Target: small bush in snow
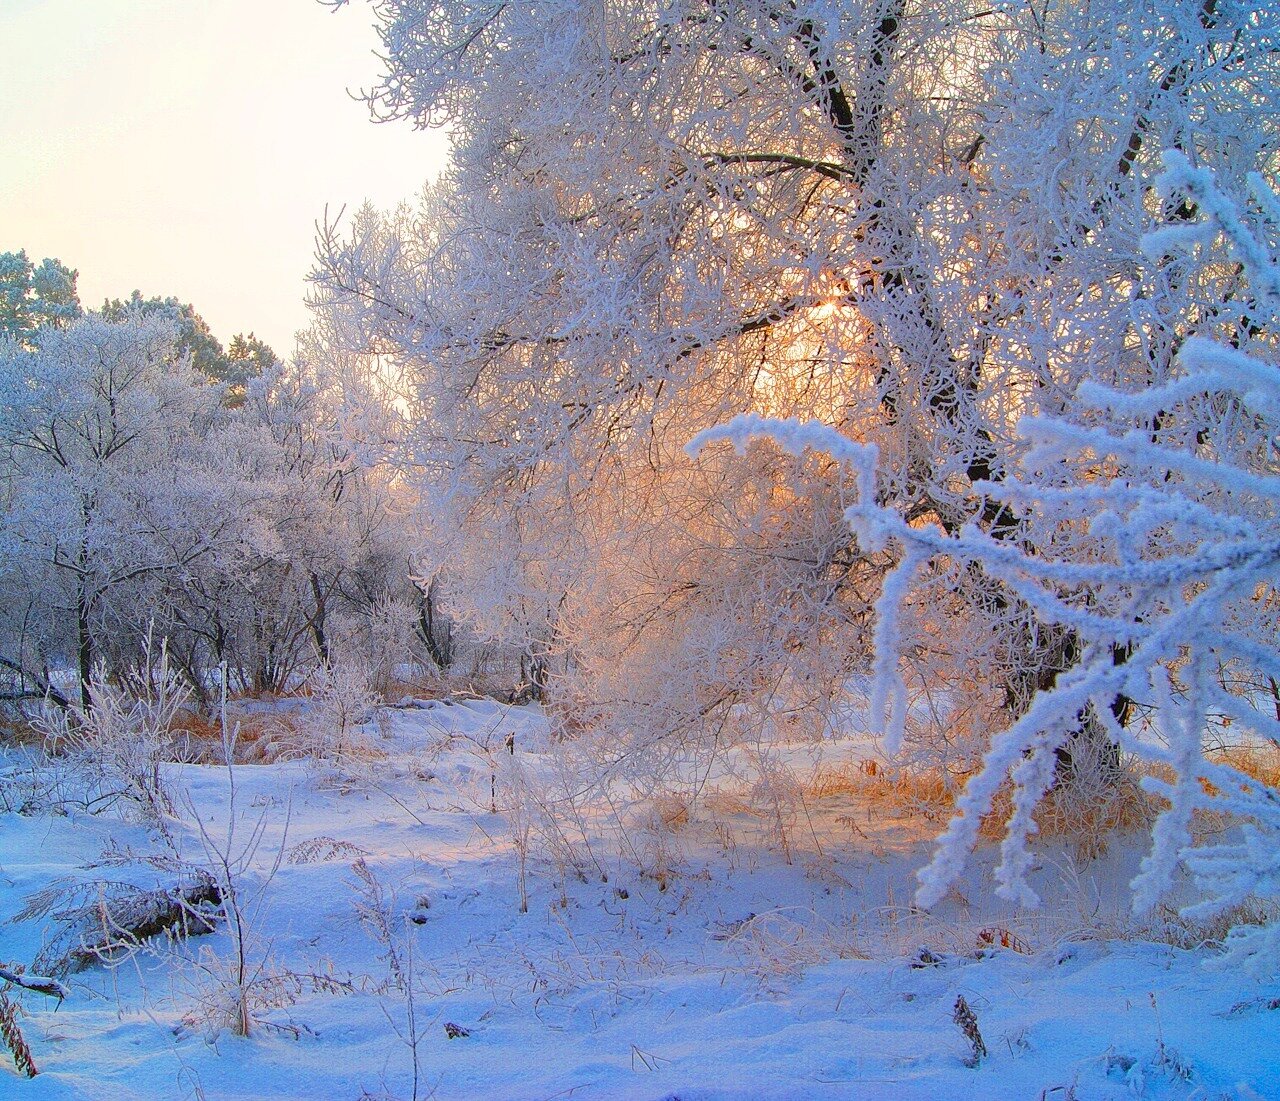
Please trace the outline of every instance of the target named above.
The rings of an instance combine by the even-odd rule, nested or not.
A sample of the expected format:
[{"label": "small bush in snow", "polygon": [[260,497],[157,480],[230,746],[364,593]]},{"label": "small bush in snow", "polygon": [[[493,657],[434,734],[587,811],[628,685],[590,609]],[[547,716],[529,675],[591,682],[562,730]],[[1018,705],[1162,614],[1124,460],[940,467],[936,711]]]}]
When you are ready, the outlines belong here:
[{"label": "small bush in snow", "polygon": [[162,825],[175,811],[165,787],[161,764],[171,757],[174,729],[189,697],[177,672],[170,668],[167,650],[162,645],[159,660],[152,672],[133,692],[109,680],[100,665],[90,678],[88,706],[61,709],[47,705],[37,723],[51,749],[63,758],[77,793],[72,796],[92,810],[122,799],[131,802],[145,821]]}]

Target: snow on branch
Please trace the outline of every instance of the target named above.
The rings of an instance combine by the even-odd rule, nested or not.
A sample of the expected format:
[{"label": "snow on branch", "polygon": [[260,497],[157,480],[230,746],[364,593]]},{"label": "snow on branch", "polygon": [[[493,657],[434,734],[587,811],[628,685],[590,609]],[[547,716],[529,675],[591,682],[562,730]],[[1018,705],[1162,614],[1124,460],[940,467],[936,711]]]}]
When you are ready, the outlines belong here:
[{"label": "snow on branch", "polygon": [[63,1000],[71,996],[67,986],[55,978],[33,975],[5,966],[0,966],[0,980],[28,990],[40,993]]},{"label": "snow on branch", "polygon": [[[1244,267],[1248,281],[1256,294],[1271,300],[1273,304],[1280,303],[1280,268],[1269,255],[1264,243],[1246,225],[1232,200],[1220,190],[1210,169],[1193,167],[1185,154],[1178,150],[1167,150],[1161,158],[1165,169],[1155,180],[1156,188],[1166,196],[1181,194],[1192,200],[1207,219],[1226,237],[1233,255]],[[1181,249],[1186,241],[1175,234],[1183,227],[1171,226],[1157,230],[1145,236],[1142,242],[1143,253],[1153,259],[1170,249]],[[1277,202],[1274,191],[1255,173],[1248,178],[1252,190],[1269,217],[1274,221]]]},{"label": "snow on branch", "polygon": [[[823,452],[855,471],[859,504],[874,503],[874,475],[879,452],[875,444],[861,444],[847,438],[834,429],[816,421],[802,421],[796,418],[779,419],[762,417],[754,414],[741,414],[723,425],[713,427],[698,434],[686,445],[686,452],[694,457],[710,443],[720,441],[731,442],[740,455],[752,438],[769,438],[789,454],[799,456],[806,450]],[[869,543],[864,543],[866,549],[876,551],[884,547],[873,535]]]},{"label": "snow on branch", "polygon": [[[844,514],[863,551],[873,553],[885,550],[889,536],[907,529],[895,513],[875,504],[875,470],[879,452],[875,445],[855,442],[820,422],[769,418],[744,413],[725,424],[700,432],[685,448],[692,457],[714,441],[730,441],[741,455],[752,438],[768,438],[789,454],[800,456],[805,450],[823,452],[854,471],[858,502]],[[905,685],[896,668],[901,636],[899,610],[917,570],[928,555],[927,548],[910,543],[899,564],[887,576],[876,607],[875,648],[876,659],[871,704],[873,726],[885,735],[886,750],[893,755],[902,747],[908,703]]]}]

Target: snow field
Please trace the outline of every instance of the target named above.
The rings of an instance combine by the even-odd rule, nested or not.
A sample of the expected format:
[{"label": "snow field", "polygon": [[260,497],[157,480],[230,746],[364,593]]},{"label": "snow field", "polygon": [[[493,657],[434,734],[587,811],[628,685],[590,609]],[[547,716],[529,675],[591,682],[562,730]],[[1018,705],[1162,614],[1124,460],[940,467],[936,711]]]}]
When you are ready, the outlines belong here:
[{"label": "snow field", "polygon": [[[1280,1098],[1280,988],[1212,968],[1212,948],[1189,950],[1139,937],[1124,909],[1125,886],[1142,854],[1123,843],[1088,866],[1048,853],[1034,880],[1050,903],[1033,914],[990,900],[991,854],[982,851],[967,879],[930,915],[907,906],[932,824],[870,813],[849,794],[810,799],[790,830],[790,864],[768,839],[772,824],[729,791],[729,774],[713,776],[685,819],[660,812],[632,830],[626,853],[597,849],[603,871],[564,869],[530,827],[527,913],[519,912],[517,816],[489,810],[509,732],[528,776],[545,767],[546,729],[537,711],[482,701],[387,710],[369,736],[381,758],[345,778],[301,762],[236,768],[232,844],[225,846],[232,798],[226,768],[175,765],[168,783],[183,808],[172,828],[175,848],[194,865],[211,858],[195,819],[237,869],[255,1021],[248,1040],[225,1027],[234,943],[224,922],[213,935],[149,948],[69,977],[73,995],[59,1007],[25,994],[23,1027],[42,1073],[30,1082],[0,1069],[0,1097],[115,1099],[192,1097],[209,1099],[411,1097],[413,1064],[404,978],[412,987],[421,1097],[499,1099],[601,1098],[742,1101],[753,1098],[1228,1098]],[[162,851],[154,833],[114,816],[11,814],[0,816],[0,958],[30,965],[53,930],[49,918],[12,921],[32,894],[62,880],[172,881],[139,858]],[[854,742],[790,747],[782,755],[799,774],[817,758],[855,760],[867,747]],[[972,1007],[990,1055],[975,1068],[952,1012],[958,994]],[[935,961],[920,967],[923,943]],[[391,939],[379,940],[378,912]]]}]

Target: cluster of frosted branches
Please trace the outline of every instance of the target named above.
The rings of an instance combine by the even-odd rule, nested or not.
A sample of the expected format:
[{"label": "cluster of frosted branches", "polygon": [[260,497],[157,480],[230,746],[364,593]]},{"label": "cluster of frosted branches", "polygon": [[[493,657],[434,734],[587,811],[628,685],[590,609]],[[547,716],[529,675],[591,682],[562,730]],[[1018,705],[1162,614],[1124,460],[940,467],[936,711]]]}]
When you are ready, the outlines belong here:
[{"label": "cluster of frosted branches", "polygon": [[[303,339],[293,364],[269,364],[237,396],[202,373],[172,320],[122,306],[119,315],[91,312],[61,328],[39,328],[28,346],[0,336],[0,704],[35,707],[42,699],[95,714],[94,668],[113,683],[150,673],[138,659],[154,636],[198,705],[211,714],[221,667],[235,690],[281,691],[347,648],[368,652],[394,640],[390,626],[410,616],[416,593],[404,574],[409,534],[402,497],[385,457],[399,422],[389,398],[319,322]],[[80,691],[70,691],[49,671],[76,665]]]},{"label": "cluster of frosted branches", "polygon": [[[1029,409],[1063,410],[1083,377],[1123,383],[1142,339],[1153,382],[1171,370],[1173,318],[1217,308],[1224,289],[1216,272],[1167,284],[1135,302],[1145,179],[1164,145],[1179,140],[1234,178],[1272,157],[1280,130],[1273,15],[1182,0],[1137,6],[1120,25],[1105,5],[973,5],[964,0],[770,0],[515,4],[484,0],[374,0],[387,72],[368,98],[376,116],[449,127],[454,162],[414,207],[324,227],[315,298],[351,341],[402,371],[412,480],[427,502],[418,569],[440,579],[445,608],[469,630],[522,650],[526,681],[568,731],[600,738],[609,762],[635,775],[758,736],[821,736],[846,727],[845,686],[868,667],[869,622],[890,556],[855,554],[843,515],[856,488],[826,456],[754,448],[745,461],[690,460],[681,449],[690,436],[739,414],[818,420],[877,448],[877,500],[910,520],[935,519],[954,537],[977,506],[987,527],[1010,526],[972,488],[1014,469],[1023,447],[1011,428]],[[1075,660],[1070,631],[1048,629],[977,567],[955,562],[922,576],[902,640],[914,640],[907,750],[950,774],[969,769],[1001,709],[1019,715],[1034,691]],[[882,702],[897,725],[908,708],[889,691]],[[962,689],[930,694],[939,680]]]},{"label": "cluster of frosted branches", "polygon": [[[1228,724],[1260,743],[1280,743],[1276,579],[1280,572],[1280,377],[1271,343],[1280,299],[1280,273],[1267,236],[1280,228],[1280,202],[1259,176],[1250,177],[1252,225],[1206,171],[1170,151],[1157,188],[1196,217],[1149,235],[1142,244],[1152,264],[1199,264],[1234,262],[1249,291],[1235,296],[1233,323],[1202,336],[1183,336],[1172,375],[1154,386],[1121,388],[1086,380],[1065,415],[1025,417],[1018,427],[1028,446],[1019,477],[975,486],[1015,512],[1028,535],[1017,546],[971,525],[956,533],[910,524],[870,493],[875,449],[857,446],[827,427],[744,417],[698,437],[691,446],[767,434],[788,450],[824,449],[858,470],[860,501],[845,514],[865,551],[895,540],[903,552],[877,606],[877,715],[891,752],[901,744],[905,692],[898,672],[899,612],[919,565],[940,555],[975,565],[1032,609],[1039,621],[1071,630],[1080,641],[1079,658],[992,744],[921,878],[918,901],[928,907],[940,901],[961,870],[1000,786],[1012,782],[1012,808],[997,873],[1000,895],[1029,906],[1039,901],[1027,882],[1036,806],[1055,781],[1056,751],[1068,744],[1088,715],[1122,749],[1149,763],[1147,787],[1167,801],[1153,828],[1153,845],[1133,885],[1136,910],[1149,908],[1169,889],[1180,861],[1196,876],[1205,898],[1184,913],[1202,919],[1254,898],[1280,896],[1280,800],[1273,789],[1203,753],[1210,721]],[[1280,962],[1280,938],[1274,929],[1236,929],[1228,942],[1234,953],[1262,970]],[[1227,840],[1197,848],[1193,830],[1197,810],[1224,814],[1238,826]],[[1148,721],[1125,727],[1111,706],[1121,696],[1140,703]]]}]

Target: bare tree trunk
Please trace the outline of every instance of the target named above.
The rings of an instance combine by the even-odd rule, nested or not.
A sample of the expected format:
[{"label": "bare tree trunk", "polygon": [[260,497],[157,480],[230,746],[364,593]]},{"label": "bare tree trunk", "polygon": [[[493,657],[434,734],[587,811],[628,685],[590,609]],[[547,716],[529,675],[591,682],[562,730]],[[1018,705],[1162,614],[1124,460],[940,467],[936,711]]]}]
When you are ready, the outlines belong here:
[{"label": "bare tree trunk", "polygon": [[315,602],[315,611],[310,620],[310,625],[318,656],[323,664],[328,666],[330,662],[330,653],[328,640],[325,631],[327,608],[326,595],[322,588],[319,578],[315,572],[311,571],[309,577],[311,588]]},{"label": "bare tree trunk", "polygon": [[432,578],[424,593],[420,590],[419,613],[419,632],[432,660],[441,671],[447,671],[452,664],[454,656],[453,651],[452,626],[447,617],[440,614],[438,607],[436,579]]},{"label": "bare tree trunk", "polygon": [[83,578],[77,582],[77,602],[76,606],[77,626],[77,649],[81,707],[87,710],[91,703],[90,684],[93,662],[92,641],[90,631],[88,601]]}]

